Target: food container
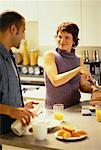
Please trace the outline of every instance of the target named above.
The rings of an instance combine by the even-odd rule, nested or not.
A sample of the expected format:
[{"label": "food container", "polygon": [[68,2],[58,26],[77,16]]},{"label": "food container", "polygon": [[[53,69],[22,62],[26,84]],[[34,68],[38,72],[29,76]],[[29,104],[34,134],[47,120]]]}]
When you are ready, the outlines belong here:
[{"label": "food container", "polygon": [[38,50],[31,50],[30,55],[30,64],[31,66],[36,65],[38,65]]}]

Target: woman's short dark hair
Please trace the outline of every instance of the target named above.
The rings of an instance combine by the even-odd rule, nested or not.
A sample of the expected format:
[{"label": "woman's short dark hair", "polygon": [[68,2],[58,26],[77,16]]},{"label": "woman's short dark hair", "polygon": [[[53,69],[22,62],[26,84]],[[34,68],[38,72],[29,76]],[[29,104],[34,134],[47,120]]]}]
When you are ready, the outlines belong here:
[{"label": "woman's short dark hair", "polygon": [[24,21],[25,20],[23,16],[18,13],[14,11],[6,11],[0,14],[0,30],[1,32],[5,32],[12,24],[15,24],[18,29],[19,29],[19,27],[23,20]]},{"label": "woman's short dark hair", "polygon": [[73,37],[74,42],[73,47],[76,47],[78,44],[79,38],[78,37],[79,29],[77,25],[73,23],[69,22],[65,22],[63,23],[58,26],[56,32],[58,36],[58,33],[59,31],[71,33]]}]

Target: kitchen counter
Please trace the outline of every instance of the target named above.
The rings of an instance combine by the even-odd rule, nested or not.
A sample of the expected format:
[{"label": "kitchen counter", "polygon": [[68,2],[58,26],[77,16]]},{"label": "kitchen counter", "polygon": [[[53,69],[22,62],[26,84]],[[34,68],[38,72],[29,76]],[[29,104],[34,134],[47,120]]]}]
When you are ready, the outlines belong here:
[{"label": "kitchen counter", "polygon": [[[46,140],[40,142],[35,140],[33,135],[28,135],[20,137],[16,136],[12,133],[6,134],[1,136],[0,139],[0,143],[5,145],[16,146],[22,148],[37,150],[73,150],[78,150],[76,149],[85,150],[100,150],[101,148],[101,122],[97,122],[95,118],[95,116],[82,116],[81,111],[80,113],[81,107],[81,105],[85,103],[81,103],[78,105],[76,105],[69,108],[65,109],[64,113],[65,115],[65,121],[70,124],[74,126],[79,129],[86,131],[88,133],[88,137],[85,139],[78,141],[66,142],[60,141],[55,138],[54,133],[49,133]],[[53,111],[47,109],[47,113],[49,113],[49,115],[52,115]]]}]

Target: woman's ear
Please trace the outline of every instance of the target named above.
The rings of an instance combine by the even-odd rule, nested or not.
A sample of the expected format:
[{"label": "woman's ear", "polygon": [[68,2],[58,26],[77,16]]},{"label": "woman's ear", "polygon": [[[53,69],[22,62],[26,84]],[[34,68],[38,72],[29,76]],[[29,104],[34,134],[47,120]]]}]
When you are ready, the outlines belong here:
[{"label": "woman's ear", "polygon": [[10,26],[10,33],[12,34],[16,34],[17,33],[17,29],[16,24],[15,26],[14,24]]},{"label": "woman's ear", "polygon": [[75,42],[73,42],[72,48],[75,48]]}]

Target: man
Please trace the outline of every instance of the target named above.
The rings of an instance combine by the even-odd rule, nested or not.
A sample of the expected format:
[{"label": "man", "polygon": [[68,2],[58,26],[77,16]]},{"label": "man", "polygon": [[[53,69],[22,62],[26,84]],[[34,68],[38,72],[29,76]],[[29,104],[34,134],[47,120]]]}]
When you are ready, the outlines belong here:
[{"label": "man", "polygon": [[34,117],[34,114],[28,110],[29,106],[30,108],[32,107],[32,103],[30,103],[25,106],[24,105],[22,97],[20,81],[18,72],[13,55],[11,49],[13,47],[19,48],[21,40],[24,38],[25,24],[25,19],[21,15],[16,12],[12,11],[7,11],[0,14],[0,134],[3,134],[11,131],[11,129],[10,127],[13,121],[14,123],[15,119],[17,119],[21,121],[23,125],[25,125],[29,124],[31,116],[32,117]]}]

